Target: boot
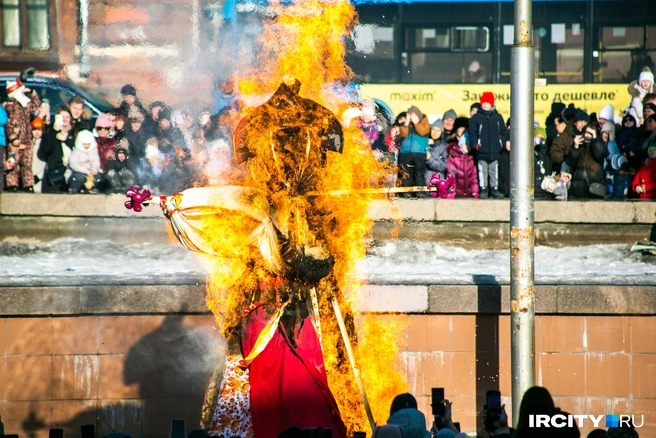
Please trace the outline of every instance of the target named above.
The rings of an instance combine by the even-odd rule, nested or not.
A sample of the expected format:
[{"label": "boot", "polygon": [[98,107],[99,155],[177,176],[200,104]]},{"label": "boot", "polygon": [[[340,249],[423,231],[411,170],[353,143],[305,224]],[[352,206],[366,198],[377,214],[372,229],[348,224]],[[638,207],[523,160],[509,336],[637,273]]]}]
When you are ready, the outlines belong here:
[{"label": "boot", "polygon": [[505,196],[499,191],[497,187],[494,187],[491,191],[490,195],[491,195],[492,198],[497,199],[503,199]]},{"label": "boot", "polygon": [[24,188],[24,191],[28,193],[34,193],[34,189],[33,186],[29,186]]},{"label": "boot", "polygon": [[479,195],[479,199],[485,199],[489,197],[489,193],[488,188],[484,187],[481,187],[480,190]]}]

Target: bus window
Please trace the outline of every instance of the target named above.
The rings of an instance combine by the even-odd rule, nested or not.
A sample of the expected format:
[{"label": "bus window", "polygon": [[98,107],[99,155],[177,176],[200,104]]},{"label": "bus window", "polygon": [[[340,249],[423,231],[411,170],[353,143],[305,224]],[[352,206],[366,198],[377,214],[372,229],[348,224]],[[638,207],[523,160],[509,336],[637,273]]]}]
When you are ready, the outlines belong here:
[{"label": "bus window", "polygon": [[391,26],[381,26],[370,24],[360,24],[355,26],[350,38],[347,59],[348,64],[352,68],[358,79],[367,82],[396,82],[396,65],[394,57],[394,28]]},{"label": "bus window", "polygon": [[404,34],[405,38],[405,51],[402,55],[402,82],[411,83],[489,83],[492,79],[493,56],[490,50],[490,34],[489,27],[461,26],[451,27],[406,27]]},{"label": "bus window", "polygon": [[[595,78],[595,82],[629,82],[637,79],[643,67],[651,65],[650,59],[652,59],[646,48],[649,49],[651,44],[656,50],[656,28],[641,26],[622,27],[618,26],[609,26],[599,28],[599,45],[601,49],[599,56]],[[649,30],[652,30],[652,39],[649,38]]]}]

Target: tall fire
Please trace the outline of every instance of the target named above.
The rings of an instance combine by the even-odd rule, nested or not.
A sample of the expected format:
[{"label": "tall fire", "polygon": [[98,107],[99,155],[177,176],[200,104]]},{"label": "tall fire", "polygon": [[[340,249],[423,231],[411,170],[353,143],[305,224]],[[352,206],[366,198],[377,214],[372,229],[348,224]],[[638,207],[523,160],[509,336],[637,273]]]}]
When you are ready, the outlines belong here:
[{"label": "tall fire", "polygon": [[[365,254],[367,238],[373,221],[366,214],[374,195],[364,193],[383,171],[374,156],[365,137],[356,125],[343,119],[352,105],[348,85],[352,74],[344,62],[344,38],[355,22],[355,10],[347,0],[302,1],[292,5],[270,4],[261,43],[262,49],[256,68],[238,70],[233,79],[239,95],[247,106],[232,115],[235,168],[218,187],[201,187],[152,200],[163,208],[181,242],[189,249],[202,253],[210,271],[207,302],[229,344],[226,362],[219,367],[208,390],[203,413],[203,424],[214,436],[275,437],[287,426],[332,428],[334,436],[341,438],[358,431],[369,431],[372,418],[382,425],[388,417],[392,397],[406,390],[397,356],[397,333],[403,331],[387,319],[383,325],[374,317],[356,314],[353,309],[360,285],[355,265]],[[336,196],[329,192],[339,189],[348,193]]]},{"label": "tall fire", "polygon": [[[373,196],[362,195],[305,197],[298,187],[280,187],[279,173],[296,173],[300,181],[294,181],[321,192],[337,189],[360,189],[369,187],[373,176],[382,172],[372,156],[366,139],[354,124],[344,127],[342,153],[327,151],[324,159],[317,148],[311,151],[308,157],[304,157],[309,129],[323,129],[312,126],[312,118],[324,119],[326,114],[304,113],[298,115],[296,147],[301,153],[272,156],[272,120],[256,119],[257,123],[246,126],[248,147],[257,158],[248,162],[249,171],[243,183],[265,191],[277,211],[285,211],[281,216],[290,218],[289,230],[295,245],[317,246],[335,259],[332,274],[319,282],[318,288],[323,354],[330,387],[336,398],[341,414],[349,432],[369,429],[364,407],[346,355],[330,300],[335,295],[350,327],[357,362],[375,418],[379,424],[384,423],[389,413],[389,404],[394,396],[406,390],[397,362],[397,337],[400,327],[380,324],[372,317],[354,317],[352,306],[359,289],[358,273],[354,271],[355,262],[363,257],[366,249],[365,242],[372,223],[366,213]],[[349,105],[346,85],[353,74],[344,61],[345,52],[344,39],[356,21],[354,8],[347,0],[319,1],[304,0],[289,6],[271,3],[272,17],[265,24],[261,42],[263,47],[257,67],[236,75],[235,79],[240,95],[269,97],[283,82],[298,81],[300,95],[324,106],[339,116]],[[240,283],[235,269],[227,270],[220,261],[212,272],[212,286],[208,292],[208,304],[224,329],[238,323],[239,312],[248,297],[236,284]],[[224,244],[234,248],[229,239],[239,236],[217,228],[215,233],[227,238]],[[276,120],[276,113],[266,115]],[[252,108],[246,111],[246,118],[252,112]]]}]

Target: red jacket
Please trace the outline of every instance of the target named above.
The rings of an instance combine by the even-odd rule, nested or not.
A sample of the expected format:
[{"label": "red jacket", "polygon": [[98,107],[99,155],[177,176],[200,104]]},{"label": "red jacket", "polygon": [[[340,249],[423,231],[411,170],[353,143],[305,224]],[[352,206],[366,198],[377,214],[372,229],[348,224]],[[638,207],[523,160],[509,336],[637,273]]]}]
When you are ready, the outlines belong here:
[{"label": "red jacket", "polygon": [[447,174],[455,176],[456,197],[471,197],[475,194],[479,194],[479,188],[477,176],[477,171],[473,156],[463,153],[456,143],[452,143],[447,146],[448,157],[447,162]]},{"label": "red jacket", "polygon": [[640,199],[647,199],[656,198],[656,160],[650,160],[648,165],[643,165],[639,170],[635,176],[632,183],[632,188],[634,192],[637,186],[644,184],[647,192],[640,193]]}]

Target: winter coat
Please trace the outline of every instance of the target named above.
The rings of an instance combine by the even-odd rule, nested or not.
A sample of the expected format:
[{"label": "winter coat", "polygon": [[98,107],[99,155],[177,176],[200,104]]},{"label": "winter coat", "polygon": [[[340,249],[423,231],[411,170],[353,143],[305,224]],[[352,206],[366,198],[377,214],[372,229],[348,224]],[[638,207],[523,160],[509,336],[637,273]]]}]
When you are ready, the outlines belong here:
[{"label": "winter coat", "polygon": [[68,167],[74,172],[85,174],[89,172],[98,173],[100,168],[100,158],[97,147],[94,141],[89,148],[85,150],[80,144],[76,144],[76,146],[71,153],[69,160]]},{"label": "winter coat", "polygon": [[590,193],[590,187],[592,183],[599,183],[606,186],[606,173],[603,167],[604,160],[607,158],[608,154],[607,148],[601,139],[597,138],[592,140],[588,147],[595,162],[598,164],[596,172],[588,170],[580,166],[580,162],[583,146],[571,149],[566,161],[574,170],[572,177],[569,195],[578,198],[597,198]]},{"label": "winter coat", "polygon": [[464,153],[454,142],[447,146],[447,151],[449,155],[447,161],[447,174],[455,176],[456,182],[456,197],[471,197],[475,194],[479,194],[479,188],[477,176],[477,169],[472,156]]},{"label": "winter coat", "polygon": [[565,130],[556,137],[551,146],[550,151],[550,155],[552,160],[555,165],[558,165],[562,163],[569,152],[572,145],[575,136],[574,132],[574,128],[568,124]]},{"label": "winter coat", "polygon": [[630,83],[628,88],[628,92],[633,96],[629,106],[627,114],[632,115],[635,120],[639,121],[643,116],[643,105],[642,101],[647,94],[654,93],[656,87],[655,87],[653,83],[649,89],[643,89],[636,79]]},{"label": "winter coat", "polygon": [[421,121],[416,125],[412,124],[407,126],[404,125],[400,127],[400,135],[403,139],[399,153],[415,153],[426,154],[428,147],[428,138],[431,128],[427,118],[423,117]]},{"label": "winter coat", "polygon": [[542,182],[546,176],[551,176],[552,162],[551,157],[546,153],[538,149],[533,153],[535,154],[534,161],[534,198],[549,199],[553,198],[552,193],[544,191],[541,186]]},{"label": "winter coat", "polygon": [[37,157],[41,160],[45,162],[48,168],[53,168],[60,164],[63,164],[63,156],[62,147],[66,147],[71,151],[74,147],[74,140],[69,130],[69,135],[65,141],[61,141],[55,137],[59,132],[51,128],[47,135],[44,136],[37,152]]},{"label": "winter coat", "polygon": [[618,133],[616,137],[616,142],[621,153],[625,155],[633,165],[630,153],[632,152],[636,158],[638,156],[641,143],[641,134],[639,129],[635,126],[630,128],[623,127]]},{"label": "winter coat", "polygon": [[18,137],[20,145],[31,147],[32,143],[32,136],[31,119],[30,115],[40,107],[41,102],[37,93],[32,93],[30,102],[24,108],[15,98],[9,98],[6,102],[4,107],[7,113],[8,121],[5,127],[7,145]]},{"label": "winter coat", "polygon": [[656,160],[650,160],[648,165],[643,165],[635,175],[631,185],[634,192],[638,185],[644,184],[646,189],[646,193],[640,193],[639,195],[641,199],[649,199],[656,198]]},{"label": "winter coat", "polygon": [[0,106],[0,147],[4,147],[7,146],[6,136],[5,131],[5,125],[7,124],[8,120],[8,116],[6,110]]},{"label": "winter coat", "polygon": [[121,161],[115,158],[111,158],[113,159],[108,160],[106,164],[104,169],[106,173],[112,170],[119,172],[124,169],[130,170],[134,174],[136,174],[135,164],[133,160],[127,159]]},{"label": "winter coat", "polygon": [[477,113],[469,120],[469,126],[468,131],[470,150],[475,151],[476,158],[479,160],[485,160],[494,161],[498,159],[502,148],[505,144],[506,138],[506,126],[504,121],[494,107],[488,110],[479,109]]},{"label": "winter coat", "polygon": [[142,127],[137,131],[128,130],[126,137],[128,141],[128,151],[131,158],[137,160],[145,158],[146,145],[146,141],[150,138],[155,137],[153,133],[147,130]]},{"label": "winter coat", "polygon": [[447,149],[447,143],[441,138],[427,148],[430,155],[426,162],[425,183],[426,186],[430,185],[430,180],[433,174],[438,173],[440,174],[441,179],[446,179],[447,161],[448,156]]},{"label": "winter coat", "polygon": [[109,160],[115,158],[115,151],[118,144],[116,140],[112,138],[108,138],[98,137],[96,139],[98,151],[100,158],[100,168],[106,171],[106,166]]},{"label": "winter coat", "polygon": [[414,408],[408,408],[404,409],[401,409],[388,418],[387,424],[394,424],[400,426],[403,430],[404,438],[430,438],[431,434],[426,427],[426,420],[424,414]]}]

